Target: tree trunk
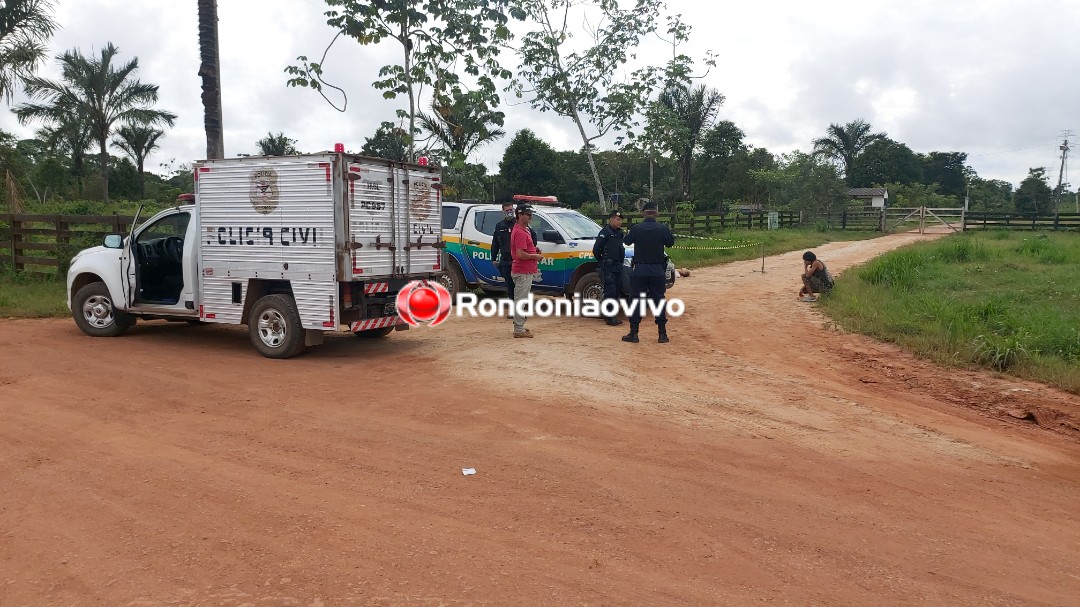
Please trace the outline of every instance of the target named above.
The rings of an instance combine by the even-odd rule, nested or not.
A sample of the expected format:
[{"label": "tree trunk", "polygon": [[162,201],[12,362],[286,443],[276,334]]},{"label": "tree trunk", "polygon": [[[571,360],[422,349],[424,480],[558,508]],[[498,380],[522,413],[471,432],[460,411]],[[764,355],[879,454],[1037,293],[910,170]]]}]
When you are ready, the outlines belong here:
[{"label": "tree trunk", "polygon": [[202,79],[202,100],[204,107],[204,125],[207,145],[206,150],[207,159],[224,159],[219,52],[217,6],[216,0],[198,0],[199,40],[201,64],[199,74]]},{"label": "tree trunk", "polygon": [[139,200],[145,200],[144,168],[144,159],[139,158],[137,167],[139,180]]},{"label": "tree trunk", "polygon": [[608,205],[603,193],[602,184],[597,170],[595,164],[590,143],[583,127],[581,120],[575,107],[572,108],[574,122],[577,126],[583,141],[588,161],[594,180],[602,212],[606,214],[608,211]]},{"label": "tree trunk", "polygon": [[411,70],[411,45],[408,37],[409,33],[409,23],[402,24],[402,43],[405,50],[404,67],[408,88],[410,109],[409,114],[409,130],[408,135],[409,141],[408,158],[408,162],[416,162],[415,151],[414,132],[415,126],[416,102]]},{"label": "tree trunk", "polygon": [[107,150],[107,136],[99,138],[99,142],[101,169],[101,175],[103,191],[103,201],[107,206],[109,202],[109,177],[108,173],[109,169],[109,158]]}]

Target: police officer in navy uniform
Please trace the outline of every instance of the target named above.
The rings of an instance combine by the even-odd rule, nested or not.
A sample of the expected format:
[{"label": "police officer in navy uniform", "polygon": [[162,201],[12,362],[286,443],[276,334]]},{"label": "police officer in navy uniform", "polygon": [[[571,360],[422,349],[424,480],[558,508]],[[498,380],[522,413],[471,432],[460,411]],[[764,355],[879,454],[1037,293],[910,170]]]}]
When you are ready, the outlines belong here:
[{"label": "police officer in navy uniform", "polygon": [[[623,245],[624,233],[621,228],[623,216],[620,211],[614,210],[609,215],[608,225],[600,231],[594,243],[593,254],[599,265],[604,288],[604,298],[619,301],[622,281],[622,273],[625,254]],[[613,326],[621,325],[622,321],[612,316],[604,318],[607,324]]]},{"label": "police officer in navy uniform", "polygon": [[[512,256],[511,239],[511,231],[516,222],[516,216],[513,202],[504,202],[502,206],[503,218],[495,227],[491,244],[491,261],[497,267],[507,286],[507,296],[512,302],[515,298],[514,290],[514,282],[511,275]],[[539,242],[535,231],[530,225],[529,229],[534,242]]]},{"label": "police officer in navy uniform", "polygon": [[[663,303],[666,290],[666,264],[664,248],[674,246],[674,236],[667,226],[656,221],[658,213],[656,203],[647,203],[642,209],[644,220],[631,228],[623,239],[624,244],[635,246],[630,279],[631,289],[631,299],[647,293],[649,299],[659,304]],[[622,337],[623,341],[635,343],[639,342],[638,329],[642,314],[641,302],[630,301],[635,307],[630,317],[630,332]],[[655,320],[658,327],[659,343],[665,343],[669,341],[666,331],[666,306],[664,304]]]}]

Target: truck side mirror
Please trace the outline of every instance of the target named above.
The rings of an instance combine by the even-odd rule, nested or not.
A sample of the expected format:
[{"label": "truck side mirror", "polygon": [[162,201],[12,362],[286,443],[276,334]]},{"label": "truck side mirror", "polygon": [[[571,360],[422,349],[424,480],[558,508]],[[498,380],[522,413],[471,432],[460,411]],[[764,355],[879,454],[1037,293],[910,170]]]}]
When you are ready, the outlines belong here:
[{"label": "truck side mirror", "polygon": [[103,246],[116,249],[122,248],[123,241],[123,237],[118,234],[109,234],[104,237],[103,242]]},{"label": "truck side mirror", "polygon": [[542,240],[545,242],[549,242],[557,244],[564,244],[565,240],[559,232],[555,230],[545,230],[542,234]]}]

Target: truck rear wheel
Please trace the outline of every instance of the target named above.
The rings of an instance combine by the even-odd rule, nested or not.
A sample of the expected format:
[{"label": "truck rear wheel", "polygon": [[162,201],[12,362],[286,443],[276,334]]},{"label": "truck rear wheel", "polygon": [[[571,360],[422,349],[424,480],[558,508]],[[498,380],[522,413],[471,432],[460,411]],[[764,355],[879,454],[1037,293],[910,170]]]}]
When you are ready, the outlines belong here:
[{"label": "truck rear wheel", "polygon": [[107,286],[102,282],[93,282],[79,289],[73,298],[72,305],[72,313],[74,321],[81,331],[88,335],[96,337],[111,337],[118,336],[127,331],[135,322],[135,317],[115,309]]},{"label": "truck rear wheel", "polygon": [[264,296],[257,301],[252,309],[249,324],[249,336],[256,349],[265,357],[279,359],[289,358],[299,354],[305,349],[305,337],[298,311],[292,298],[286,295],[274,294]]}]

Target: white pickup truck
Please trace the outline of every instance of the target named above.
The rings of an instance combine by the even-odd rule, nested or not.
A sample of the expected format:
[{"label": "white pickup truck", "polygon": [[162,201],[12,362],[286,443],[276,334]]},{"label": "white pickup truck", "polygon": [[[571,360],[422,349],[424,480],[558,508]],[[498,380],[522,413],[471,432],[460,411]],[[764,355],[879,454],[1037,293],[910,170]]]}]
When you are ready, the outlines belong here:
[{"label": "white pickup truck", "polygon": [[321,344],[324,331],[350,331],[361,337],[380,337],[408,327],[395,312],[396,294],[413,280],[435,280],[443,273],[444,257],[441,224],[441,173],[434,167],[337,153],[207,160],[196,163],[194,203],[164,210],[132,230],[126,239],[118,233],[104,237],[103,245],[82,251],[73,258],[67,277],[67,302],[77,326],[90,336],[118,336],[140,319],[247,325],[253,346],[267,358],[289,358],[302,352],[306,346]]}]

